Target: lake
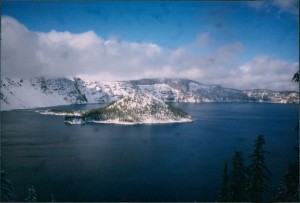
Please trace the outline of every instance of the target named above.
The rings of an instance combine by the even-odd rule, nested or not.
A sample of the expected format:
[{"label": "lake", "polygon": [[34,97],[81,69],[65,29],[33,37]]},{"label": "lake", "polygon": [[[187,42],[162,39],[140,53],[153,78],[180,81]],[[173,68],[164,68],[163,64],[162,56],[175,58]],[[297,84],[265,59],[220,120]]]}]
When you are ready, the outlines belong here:
[{"label": "lake", "polygon": [[[18,197],[18,201],[24,201],[27,195],[27,188],[33,184],[37,192],[37,201],[50,201],[50,194],[54,195],[56,201],[213,201],[217,199],[223,169],[225,161],[230,164],[235,151],[242,151],[246,160],[253,150],[254,141],[259,134],[264,134],[266,142],[266,163],[272,174],[272,181],[269,185],[271,189],[278,186],[282,177],[286,170],[290,161],[294,161],[296,157],[295,147],[299,145],[298,132],[294,129],[299,122],[298,105],[247,103],[204,103],[200,104],[175,104],[193,116],[194,122],[188,123],[126,126],[113,124],[101,124],[69,125],[64,123],[64,117],[37,114],[32,110],[18,110],[1,112],[1,139],[2,169],[9,173],[8,179],[12,180]],[[98,105],[76,105],[55,107],[55,109],[90,109]]]}]

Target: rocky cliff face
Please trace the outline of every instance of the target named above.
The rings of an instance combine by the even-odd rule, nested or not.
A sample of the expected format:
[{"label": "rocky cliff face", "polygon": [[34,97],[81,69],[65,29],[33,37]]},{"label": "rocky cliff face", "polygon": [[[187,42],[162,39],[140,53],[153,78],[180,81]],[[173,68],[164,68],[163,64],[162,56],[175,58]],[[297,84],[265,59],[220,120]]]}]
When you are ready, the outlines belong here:
[{"label": "rocky cliff face", "polygon": [[290,91],[279,92],[270,90],[239,90],[227,88],[215,85],[205,85],[191,80],[183,79],[146,79],[130,81],[110,82],[86,81],[79,78],[74,78],[70,79],[64,78],[57,78],[53,79],[40,77],[31,79],[12,79],[8,78],[2,79],[0,83],[1,89],[0,97],[1,105],[1,110],[19,109],[51,106],[71,104],[92,103],[108,103],[119,100],[130,94],[138,92],[152,95],[165,102],[230,102],[259,102],[282,103],[299,103],[299,93]]}]

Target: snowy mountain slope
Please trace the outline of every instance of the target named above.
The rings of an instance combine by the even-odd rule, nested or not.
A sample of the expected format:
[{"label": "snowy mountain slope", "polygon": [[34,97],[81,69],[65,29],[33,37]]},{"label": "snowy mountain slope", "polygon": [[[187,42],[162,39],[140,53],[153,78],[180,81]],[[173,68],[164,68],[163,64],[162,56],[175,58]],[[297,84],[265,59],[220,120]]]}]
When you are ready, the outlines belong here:
[{"label": "snowy mountain slope", "polygon": [[[259,102],[282,103],[299,103],[299,93],[291,91],[283,91],[281,92],[269,90],[262,90],[258,89],[254,90],[245,90],[245,91],[228,88],[224,88],[220,86],[216,85],[204,85],[200,83],[190,80],[184,79],[143,79],[141,80],[131,81],[142,90],[166,101],[175,102]],[[261,95],[265,95],[262,99]]]},{"label": "snowy mountain slope", "polygon": [[269,90],[261,89],[256,89],[252,90],[246,90],[242,92],[246,93],[249,99],[249,101],[256,102],[261,102],[280,103],[299,103],[299,93],[295,92],[288,91],[278,92]]},{"label": "snowy mountain slope", "polygon": [[71,104],[92,103],[109,103],[120,99],[130,94],[138,92],[150,94],[166,102],[256,102],[287,103],[299,103],[299,93],[290,91],[280,92],[268,90],[247,90],[243,91],[234,89],[225,88],[215,85],[205,85],[191,80],[183,79],[145,79],[129,81],[111,82],[88,81],[77,78],[70,79],[64,78],[56,78],[54,79],[42,77],[27,79],[16,78],[12,79],[8,78],[1,79],[0,84],[1,90],[0,94],[1,110],[19,109],[51,106]]},{"label": "snowy mountain slope", "polygon": [[191,122],[192,120],[191,116],[179,109],[167,104],[163,101],[155,97],[155,96],[139,92],[140,93],[135,93],[129,94],[123,98],[111,104],[106,107],[92,110],[88,112],[82,114],[82,116],[71,116],[65,117],[65,122],[72,124],[81,124],[85,122],[113,123],[120,124],[126,124],[157,123],[163,123],[186,122]]},{"label": "snowy mountain slope", "polygon": [[[67,91],[63,91],[68,84],[66,80],[61,87],[56,91],[50,90],[57,87],[56,86],[47,84],[42,78],[38,79],[26,80],[20,79],[16,80],[6,79],[5,81],[1,80],[1,110],[20,108],[30,108],[55,105],[68,104],[74,102],[69,100],[73,97],[70,95],[67,96]],[[58,80],[54,81],[58,83]]]},{"label": "snowy mountain slope", "polygon": [[84,96],[85,94],[86,100],[87,98],[88,103],[107,103],[118,100],[131,93],[137,92],[136,91],[129,82],[104,82],[88,81],[84,81],[79,78],[74,78],[74,81],[77,87]]}]

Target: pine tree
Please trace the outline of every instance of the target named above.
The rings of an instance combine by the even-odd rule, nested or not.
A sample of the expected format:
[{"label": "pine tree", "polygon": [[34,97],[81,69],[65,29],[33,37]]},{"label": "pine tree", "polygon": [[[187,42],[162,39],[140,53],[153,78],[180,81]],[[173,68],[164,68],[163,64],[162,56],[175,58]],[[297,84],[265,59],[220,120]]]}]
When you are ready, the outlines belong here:
[{"label": "pine tree", "polygon": [[265,164],[265,156],[264,158],[265,150],[264,152],[263,147],[265,144],[265,140],[263,135],[258,135],[257,139],[255,141],[255,146],[254,151],[252,155],[250,155],[251,163],[249,167],[249,183],[248,188],[250,201],[259,202],[263,201],[263,195],[267,190],[268,192],[268,187],[265,181],[271,181],[269,177],[270,173],[268,169]]},{"label": "pine tree", "polygon": [[288,169],[284,176],[280,185],[272,199],[273,201],[280,202],[299,202],[299,154],[299,148],[297,148],[297,159],[294,163],[290,163],[288,167]]},{"label": "pine tree", "polygon": [[297,71],[294,75],[292,79],[292,81],[297,82],[295,83],[299,83],[299,71]]},{"label": "pine tree", "polygon": [[244,164],[244,160],[242,152],[235,152],[234,159],[233,157],[232,164],[232,169],[230,185],[230,201],[234,202],[238,202],[245,201],[247,198],[246,193],[247,187],[247,183],[246,168]]},{"label": "pine tree", "polygon": [[16,199],[16,194],[11,181],[6,178],[7,174],[5,171],[0,171],[1,175],[1,201],[6,201],[4,202],[11,201],[15,201]]},{"label": "pine tree", "polygon": [[56,202],[54,196],[52,192],[51,195],[51,202]]},{"label": "pine tree", "polygon": [[219,195],[219,201],[222,202],[228,202],[229,200],[229,188],[228,181],[229,183],[229,178],[227,166],[227,162],[225,162],[224,167],[223,176],[222,174],[221,189]]},{"label": "pine tree", "polygon": [[25,200],[25,201],[30,202],[36,202],[37,200],[37,196],[36,191],[33,185],[32,186],[28,188],[28,195],[26,199]]},{"label": "pine tree", "polygon": [[280,202],[299,202],[299,167],[294,164],[289,164],[288,170],[284,176],[280,186],[277,190],[274,200]]}]

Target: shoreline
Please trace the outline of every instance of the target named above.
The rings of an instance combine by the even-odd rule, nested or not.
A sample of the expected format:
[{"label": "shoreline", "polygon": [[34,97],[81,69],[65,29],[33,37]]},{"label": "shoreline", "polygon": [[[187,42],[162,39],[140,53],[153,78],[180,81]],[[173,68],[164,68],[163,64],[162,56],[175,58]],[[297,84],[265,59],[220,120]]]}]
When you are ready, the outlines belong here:
[{"label": "shoreline", "polygon": [[108,124],[125,125],[142,125],[146,124],[150,125],[155,124],[166,124],[183,123],[188,123],[193,122],[193,119],[183,119],[181,120],[171,120],[163,121],[159,120],[157,121],[153,121],[135,122],[125,122],[121,121],[121,122],[116,120],[98,121],[95,120],[91,121],[84,121],[80,122],[74,121],[76,122],[68,121],[63,121],[71,125],[84,124],[89,123],[104,124]]}]

